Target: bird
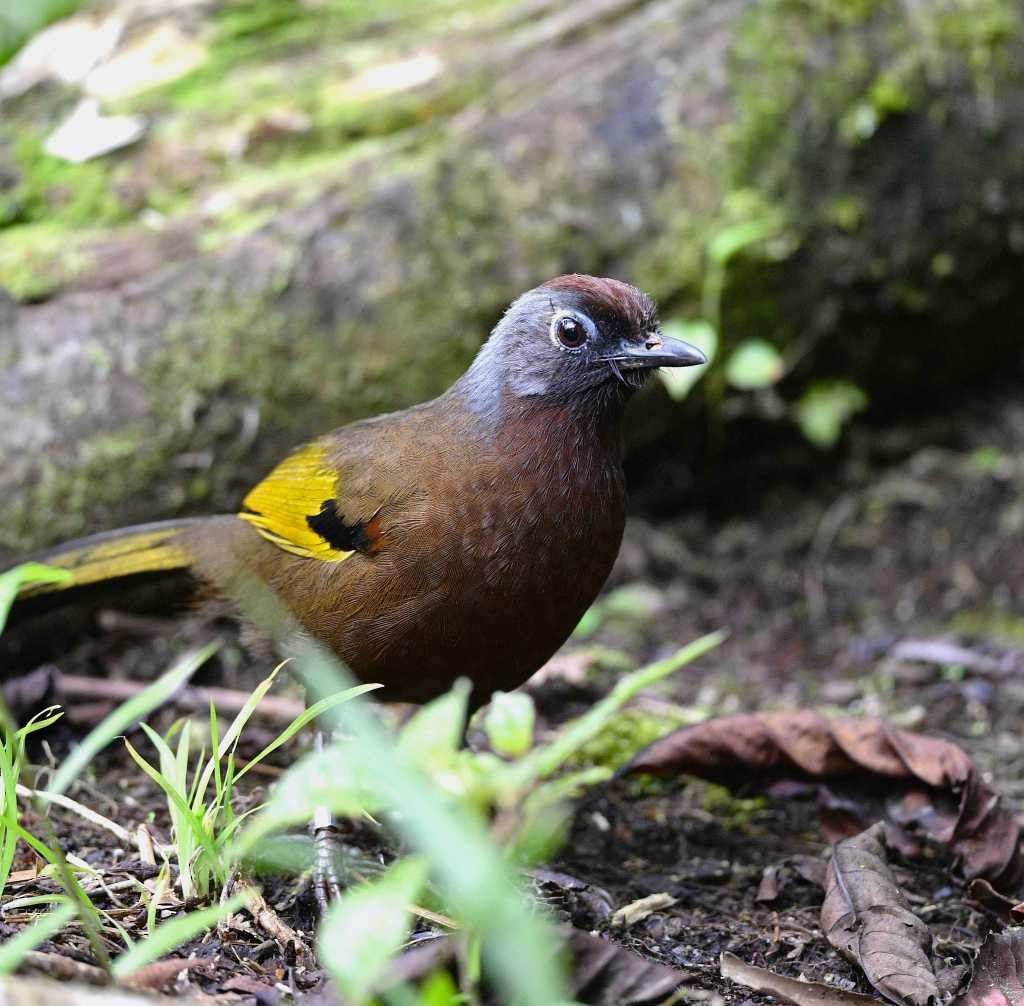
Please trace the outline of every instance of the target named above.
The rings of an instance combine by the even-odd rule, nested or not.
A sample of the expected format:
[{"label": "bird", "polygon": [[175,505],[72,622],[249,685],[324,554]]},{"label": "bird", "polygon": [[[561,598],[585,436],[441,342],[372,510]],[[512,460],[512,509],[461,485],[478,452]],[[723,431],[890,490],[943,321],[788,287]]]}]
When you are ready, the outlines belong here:
[{"label": "bird", "polygon": [[174,519],[104,532],[53,548],[32,558],[69,572],[65,582],[26,585],[18,596],[14,612],[42,594],[181,573],[197,597],[231,596],[232,585],[247,577],[270,588],[295,624],[345,663],[358,679],[383,684],[382,700],[419,704],[443,693],[461,676],[471,679],[475,707],[497,690],[511,690],[526,681],[565,642],[608,578],[621,544],[626,514],[626,487],[622,462],[625,405],[657,368],[706,364],[701,349],[663,334],[652,298],[621,280],[572,274],[556,277],[512,301],[464,374],[441,396],[412,407],[345,425],[291,452],[245,496],[236,514]]}]

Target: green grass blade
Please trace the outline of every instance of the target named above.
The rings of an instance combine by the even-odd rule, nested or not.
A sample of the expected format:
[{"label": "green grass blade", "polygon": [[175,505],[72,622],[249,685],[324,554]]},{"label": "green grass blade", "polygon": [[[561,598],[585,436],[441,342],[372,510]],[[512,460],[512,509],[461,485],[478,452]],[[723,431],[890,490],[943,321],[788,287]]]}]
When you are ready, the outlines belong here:
[{"label": "green grass blade", "polygon": [[20,768],[12,754],[17,748],[17,744],[6,727],[0,727],[0,780],[3,784],[2,801],[0,808],[0,896],[3,896],[16,853],[17,837],[15,829],[19,820],[17,797],[17,785]]},{"label": "green grass blade", "polygon": [[234,782],[238,781],[249,769],[258,764],[273,752],[287,742],[305,726],[318,716],[340,704],[382,687],[378,684],[362,684],[339,692],[322,699],[315,703],[300,714],[268,745],[234,775]]},{"label": "green grass blade", "polygon": [[269,690],[275,680],[281,664],[269,676],[259,683],[237,714],[222,739],[214,745],[211,758],[199,778],[197,789],[198,794],[205,794],[211,777],[219,767],[220,760],[228,755],[237,743],[242,731],[257,707]]},{"label": "green grass blade", "polygon": [[170,800],[173,810],[177,810],[183,821],[190,825],[190,829],[198,842],[203,843],[206,837],[200,820],[192,811],[185,797],[166,776],[155,768],[140,754],[136,750],[129,741],[125,740],[125,745],[131,757],[149,778],[156,783]]},{"label": "green grass blade", "polygon": [[708,634],[690,643],[669,657],[622,677],[608,695],[580,717],[572,722],[549,744],[530,753],[512,767],[510,777],[514,785],[524,788],[556,771],[584,744],[599,732],[619,709],[644,689],[659,681],[718,646],[727,637],[723,631]]},{"label": "green grass blade", "polygon": [[11,608],[19,590],[24,585],[40,582],[63,583],[70,581],[72,575],[67,571],[32,562],[22,564],[0,574],[0,631],[5,624]]},{"label": "green grass blade", "polygon": [[65,927],[76,914],[75,906],[63,898],[63,903],[59,907],[43,916],[0,944],[0,975],[9,975],[18,967],[25,955]]},{"label": "green grass blade", "polygon": [[[51,705],[37,713],[23,726],[16,733],[17,740],[22,741],[34,732],[48,728],[62,718],[64,714],[59,706]],[[55,714],[52,710],[58,710]]]},{"label": "green grass blade", "polygon": [[116,738],[172,696],[220,646],[215,642],[183,655],[172,668],[137,695],[117,707],[72,750],[53,778],[48,788],[50,792],[63,793],[82,772],[93,758]]}]

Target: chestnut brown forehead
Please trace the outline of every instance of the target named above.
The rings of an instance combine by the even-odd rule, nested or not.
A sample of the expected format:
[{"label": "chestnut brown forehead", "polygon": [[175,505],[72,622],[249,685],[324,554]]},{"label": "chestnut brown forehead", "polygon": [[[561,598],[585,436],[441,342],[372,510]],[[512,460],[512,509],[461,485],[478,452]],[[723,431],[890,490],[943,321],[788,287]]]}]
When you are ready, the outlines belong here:
[{"label": "chestnut brown forehead", "polygon": [[581,301],[580,306],[596,317],[602,317],[626,323],[630,329],[642,332],[657,325],[657,317],[655,305],[648,296],[635,287],[617,280],[576,274],[558,277],[543,285],[543,289],[563,291],[577,294]]}]

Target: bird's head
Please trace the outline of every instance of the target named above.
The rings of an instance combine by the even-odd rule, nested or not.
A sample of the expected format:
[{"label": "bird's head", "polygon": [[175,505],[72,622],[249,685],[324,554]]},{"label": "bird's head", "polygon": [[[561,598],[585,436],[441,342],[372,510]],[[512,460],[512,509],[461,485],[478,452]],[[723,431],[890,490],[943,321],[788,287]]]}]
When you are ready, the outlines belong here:
[{"label": "bird's head", "polygon": [[520,399],[566,404],[618,400],[642,386],[655,368],[698,365],[707,362],[705,355],[692,345],[662,335],[652,299],[635,287],[616,280],[582,275],[565,275],[525,293],[512,303],[464,379],[467,391],[481,402],[492,401],[496,389]]}]

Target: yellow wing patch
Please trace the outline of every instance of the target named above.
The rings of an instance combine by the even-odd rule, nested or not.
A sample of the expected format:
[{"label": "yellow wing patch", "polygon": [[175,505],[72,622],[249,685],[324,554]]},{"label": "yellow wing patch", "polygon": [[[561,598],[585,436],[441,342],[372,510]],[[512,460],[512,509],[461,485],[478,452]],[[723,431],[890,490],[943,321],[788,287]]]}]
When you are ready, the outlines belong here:
[{"label": "yellow wing patch", "polygon": [[324,504],[335,499],[338,473],[326,463],[327,449],[323,444],[313,443],[288,456],[261,482],[250,491],[243,501],[244,511],[237,516],[253,525],[262,536],[283,550],[299,556],[335,562],[348,558],[353,552],[340,549],[327,540],[311,526],[309,520],[321,513]]}]

